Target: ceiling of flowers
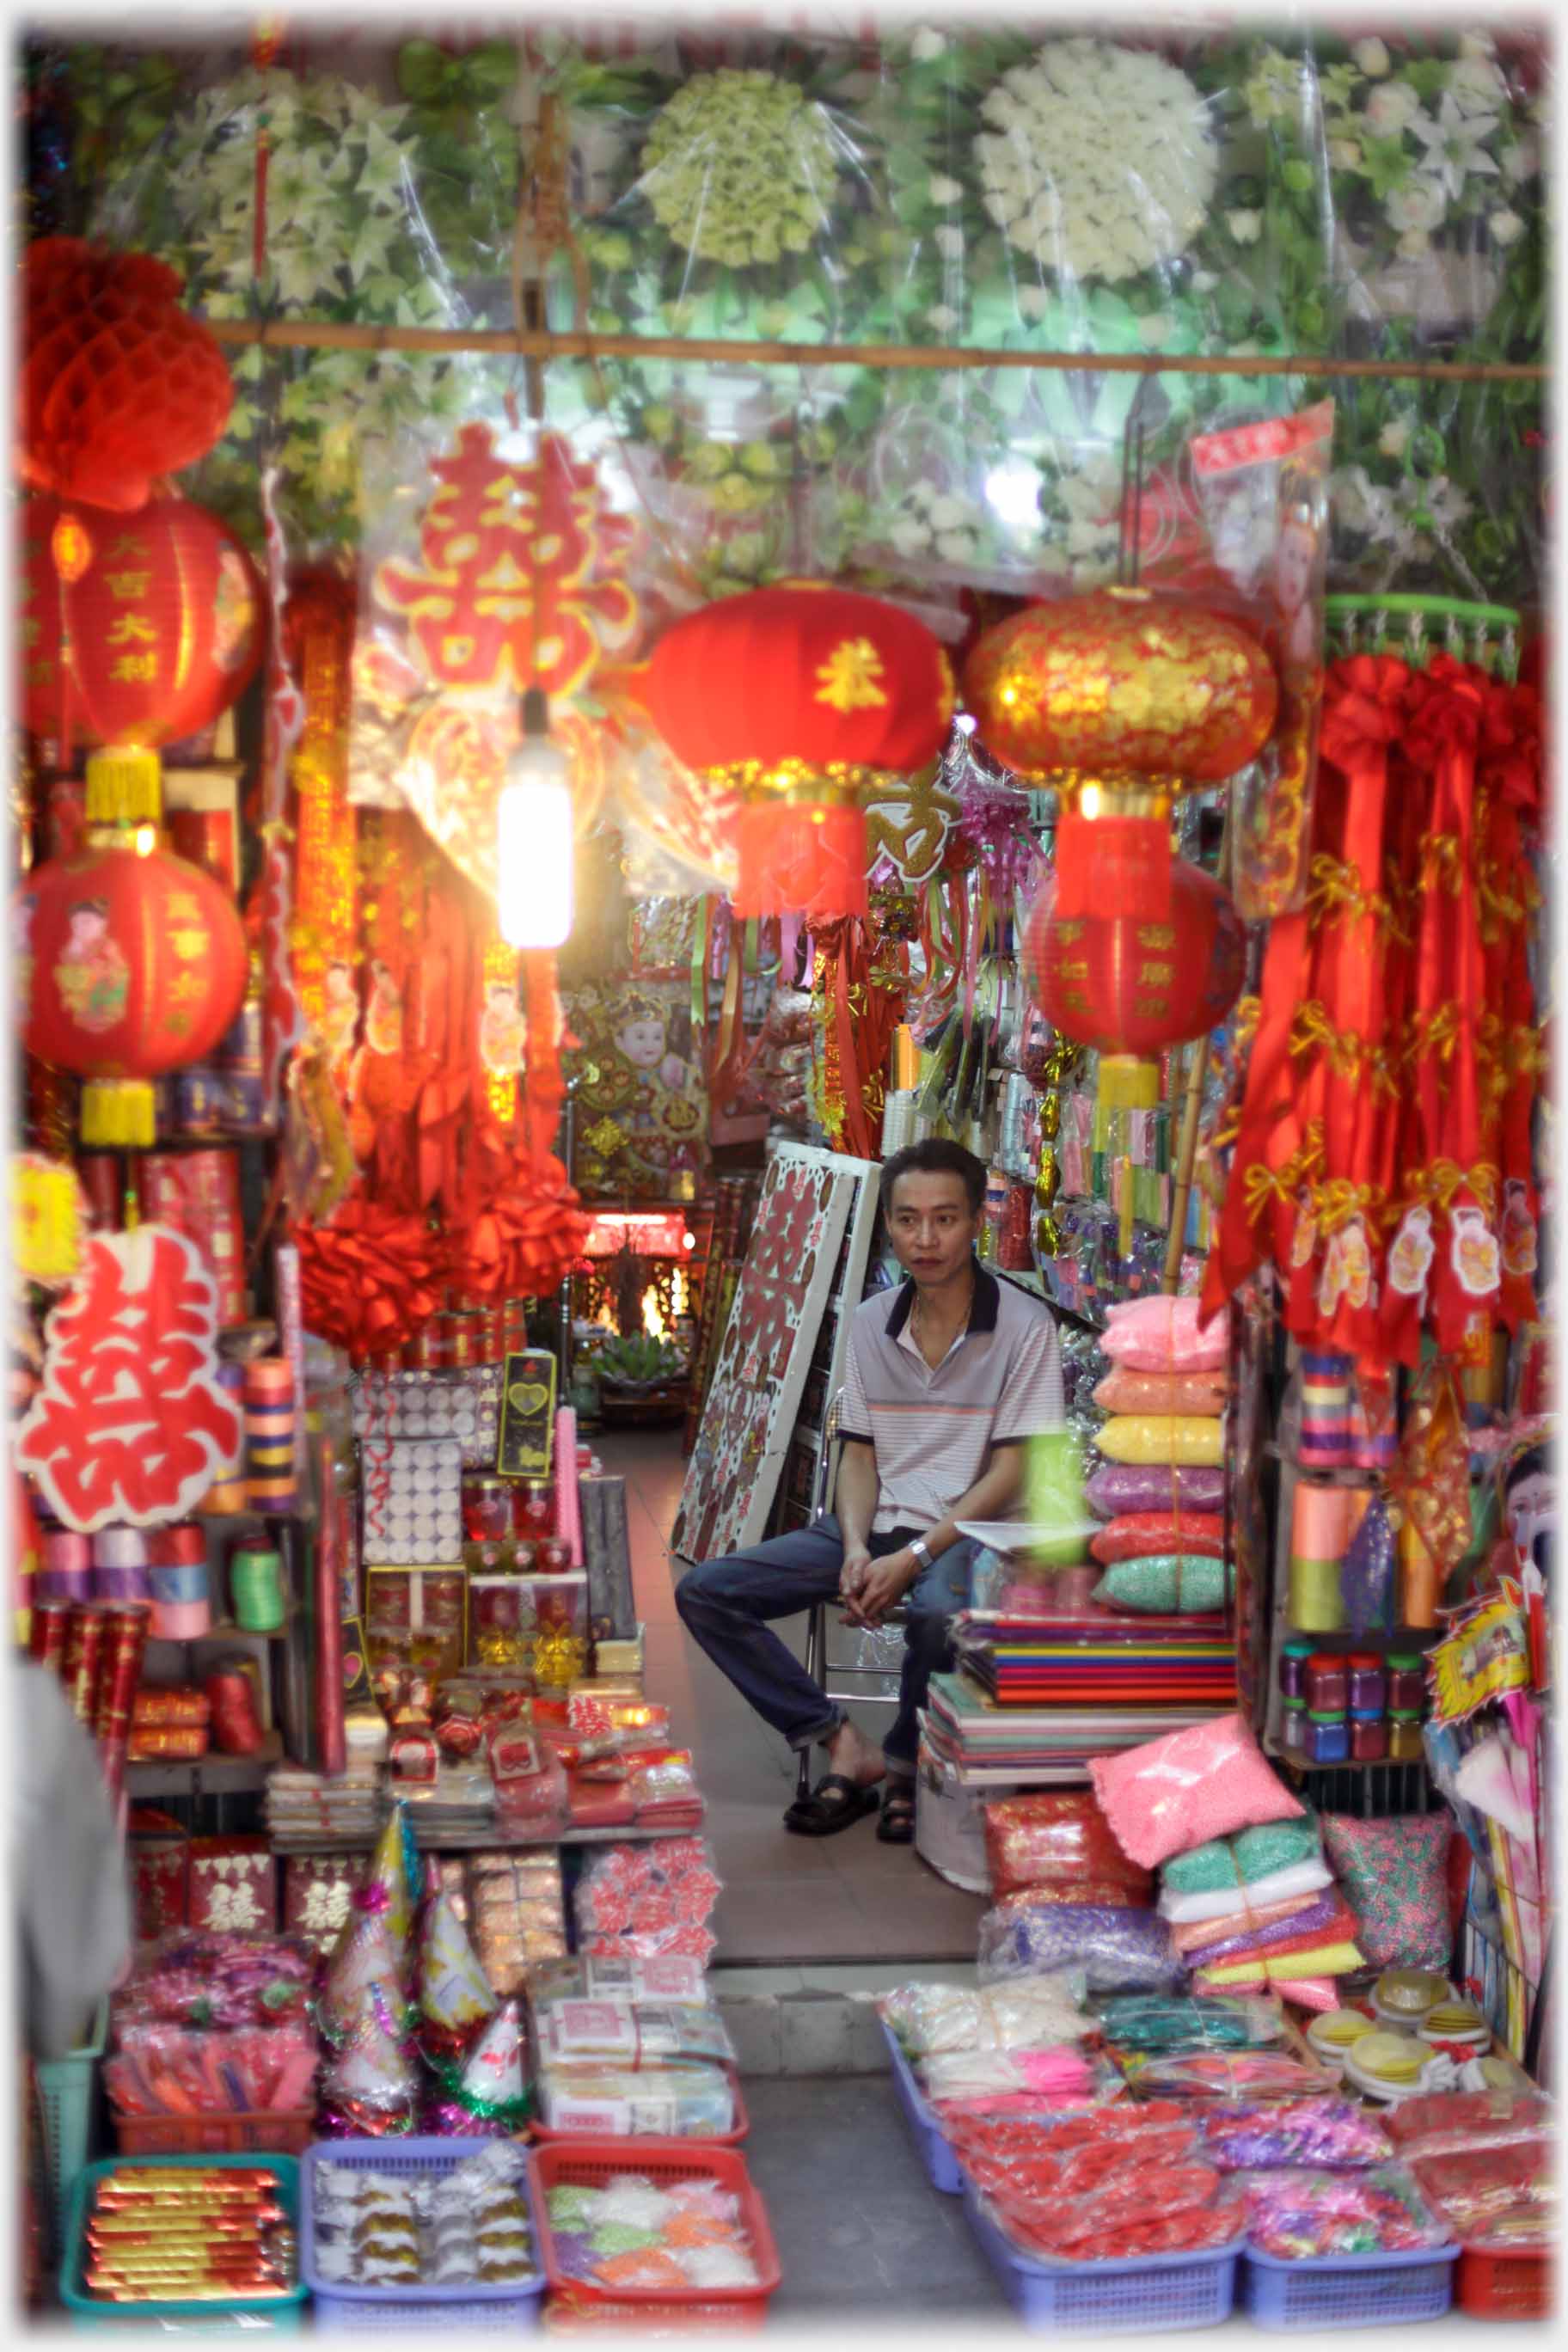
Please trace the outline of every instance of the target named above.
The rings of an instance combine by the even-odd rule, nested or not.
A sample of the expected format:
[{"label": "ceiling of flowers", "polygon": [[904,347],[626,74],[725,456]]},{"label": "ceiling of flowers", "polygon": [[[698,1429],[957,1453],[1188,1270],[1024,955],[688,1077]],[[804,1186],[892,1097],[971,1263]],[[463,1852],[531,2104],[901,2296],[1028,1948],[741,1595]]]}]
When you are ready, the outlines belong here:
[{"label": "ceiling of flowers", "polygon": [[[1278,415],[1331,390],[1337,404],[1331,587],[1531,602],[1542,550],[1543,395],[1534,382],[1095,372],[1095,354],[1542,361],[1545,338],[1542,60],[1530,45],[1445,29],[1440,40],[1240,33],[1155,45],[1017,26],[960,37],[909,26],[868,41],[529,35],[455,47],[306,33],[265,68],[246,49],[49,46],[30,51],[32,205],[45,225],[153,252],[177,266],[198,314],[468,330],[511,327],[520,147],[551,94],[564,129],[545,316],[552,326],[668,339],[1084,352],[1084,371],[717,364],[681,356],[549,362],[544,415],[638,529],[642,557],[675,605],[805,572],[952,609],[962,589],[1085,588],[1112,575],[1121,531],[1123,442],[1134,399],[1144,438],[1140,535],[1150,563],[1180,541],[1193,503],[1184,452],[1194,431]],[[232,350],[239,394],[226,438],[185,487],[254,540],[258,467],[277,466],[284,532],[301,553],[365,552],[389,497],[424,497],[430,457],[472,419],[503,432],[526,399],[522,362],[510,354]]]}]

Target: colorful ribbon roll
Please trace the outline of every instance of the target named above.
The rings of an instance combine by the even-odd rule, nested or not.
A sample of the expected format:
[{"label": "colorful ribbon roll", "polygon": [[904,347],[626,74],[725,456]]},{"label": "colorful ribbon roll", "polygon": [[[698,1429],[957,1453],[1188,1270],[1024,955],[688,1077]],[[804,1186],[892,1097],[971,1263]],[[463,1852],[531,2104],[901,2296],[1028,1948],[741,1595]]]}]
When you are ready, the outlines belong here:
[{"label": "colorful ribbon roll", "polygon": [[1317,1467],[1342,1466],[1351,1460],[1352,1436],[1350,1396],[1352,1359],[1339,1353],[1303,1351],[1301,1359],[1301,1406],[1299,1458],[1303,1466]]}]

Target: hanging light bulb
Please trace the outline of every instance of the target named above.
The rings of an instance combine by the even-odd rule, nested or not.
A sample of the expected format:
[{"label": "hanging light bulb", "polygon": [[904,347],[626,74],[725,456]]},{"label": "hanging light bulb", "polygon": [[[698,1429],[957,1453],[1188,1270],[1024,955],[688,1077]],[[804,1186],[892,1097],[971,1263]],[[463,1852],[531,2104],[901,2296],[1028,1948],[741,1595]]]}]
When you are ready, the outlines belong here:
[{"label": "hanging light bulb", "polygon": [[523,694],[522,740],[510,756],[498,804],[498,915],[502,940],[515,949],[545,949],[562,946],[573,926],[574,813],[567,754],[550,733],[547,700],[543,689],[534,684]]}]

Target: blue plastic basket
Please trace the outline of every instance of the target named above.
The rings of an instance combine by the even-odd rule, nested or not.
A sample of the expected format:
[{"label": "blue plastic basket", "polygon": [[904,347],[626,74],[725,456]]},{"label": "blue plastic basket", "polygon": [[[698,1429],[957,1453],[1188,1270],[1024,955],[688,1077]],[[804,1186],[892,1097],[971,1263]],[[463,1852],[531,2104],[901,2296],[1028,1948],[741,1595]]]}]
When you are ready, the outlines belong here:
[{"label": "blue plastic basket", "polygon": [[1370,2326],[1431,2320],[1448,2312],[1453,2299],[1454,2267],[1461,2249],[1457,2244],[1444,2248],[1291,2260],[1270,2256],[1248,2246],[1242,2266],[1240,2308],[1258,2326],[1281,2331]]},{"label": "blue plastic basket", "polygon": [[882,2028],[889,2052],[895,2089],[931,2186],[942,2194],[961,2194],[964,2179],[952,2147],[941,2129],[893,2032],[884,2023]]},{"label": "blue plastic basket", "polygon": [[1009,2301],[1027,2328],[1052,2333],[1139,2333],[1208,2326],[1227,2318],[1233,2309],[1240,2238],[1230,2248],[1100,2262],[1054,2262],[1019,2254],[992,2219],[973,2182],[964,2176],[962,2190],[968,2220]]},{"label": "blue plastic basket", "polygon": [[238,2298],[220,2305],[185,2301],[145,2301],[124,2305],[108,2304],[90,2294],[82,2283],[86,2226],[96,2182],[105,2175],[145,2168],[250,2168],[261,2162],[277,2172],[279,2182],[279,2200],[297,2229],[301,2210],[299,2160],[287,2155],[209,2154],[201,2156],[107,2158],[92,2164],[79,2176],[72,2195],[65,2255],[60,2276],[60,2293],[73,2326],[132,2326],[144,2329],[177,2325],[180,2333],[295,2332],[301,2328],[306,2288],[303,2276],[285,2296],[259,2299]]},{"label": "blue plastic basket", "polygon": [[350,2139],[314,2143],[301,2163],[300,2268],[312,2296],[316,2328],[334,2332],[467,2329],[473,2332],[537,2329],[546,2284],[543,2267],[544,2220],[532,2157],[527,2157],[524,2181],[539,2275],[535,2284],[426,2285],[347,2288],[323,2280],[317,2267],[314,2179],[317,2164],[322,2161],[384,2174],[428,2177],[450,2171],[484,2146],[480,2140],[414,2136],[398,2139]]}]

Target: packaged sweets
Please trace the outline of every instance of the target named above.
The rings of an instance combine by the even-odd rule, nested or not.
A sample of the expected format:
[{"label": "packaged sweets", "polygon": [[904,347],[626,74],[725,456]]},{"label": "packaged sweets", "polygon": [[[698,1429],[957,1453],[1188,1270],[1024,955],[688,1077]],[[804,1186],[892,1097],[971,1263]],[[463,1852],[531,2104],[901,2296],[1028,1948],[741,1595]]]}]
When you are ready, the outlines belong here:
[{"label": "packaged sweets", "polygon": [[312,2182],[316,2228],[315,2264],[323,2280],[346,2291],[360,2287],[530,2284],[539,2278],[541,2267],[525,2187],[526,2158],[516,2142],[497,2138],[446,2172],[387,2174],[317,2158]]},{"label": "packaged sweets", "polygon": [[1361,2168],[1391,2161],[1394,2150],[1381,2120],[1342,2096],[1320,2096],[1280,2102],[1224,2102],[1205,2106],[1202,2113],[1203,2145],[1209,2160],[1226,2171],[1300,2165]]},{"label": "packaged sweets", "polygon": [[634,2173],[616,2173],[603,2188],[560,2184],[549,2191],[548,2214],[554,2260],[567,2279],[612,2292],[731,2290],[763,2284],[737,2195],[701,2177],[662,2183]]}]

